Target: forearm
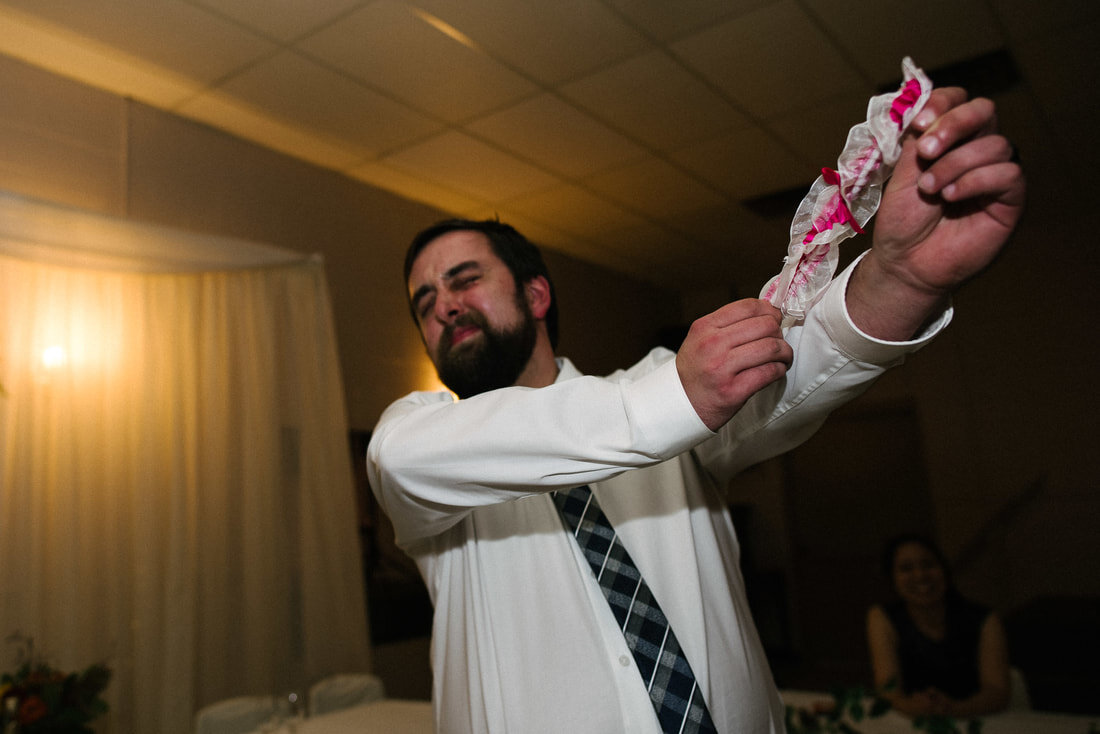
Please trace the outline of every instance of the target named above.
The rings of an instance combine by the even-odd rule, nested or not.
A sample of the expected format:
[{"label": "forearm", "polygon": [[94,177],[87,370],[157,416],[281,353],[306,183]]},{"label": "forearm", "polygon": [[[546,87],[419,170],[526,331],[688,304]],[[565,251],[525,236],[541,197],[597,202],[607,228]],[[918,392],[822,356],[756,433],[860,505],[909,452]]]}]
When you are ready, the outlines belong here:
[{"label": "forearm", "polygon": [[922,329],[915,339],[900,341],[876,338],[859,327],[845,300],[865,256],[838,276],[808,313],[803,323],[789,328],[785,337],[793,347],[794,359],[785,379],[766,388],[752,398],[722,430],[719,437],[699,447],[697,451],[714,475],[721,480],[732,476],[746,467],[793,448],[812,435],[832,411],[862,394],[882,374],[931,341],[950,321],[952,313],[949,308],[936,314],[939,318]]},{"label": "forearm", "polygon": [[377,426],[368,451],[368,477],[384,508],[405,541],[441,532],[474,508],[513,500],[534,493],[600,481],[632,468],[650,465],[681,453],[712,435],[697,417],[680,386],[670,352],[664,364],[613,380],[578,376],[541,389],[505,388],[457,402],[440,400],[438,395],[412,395],[389,407]]}]

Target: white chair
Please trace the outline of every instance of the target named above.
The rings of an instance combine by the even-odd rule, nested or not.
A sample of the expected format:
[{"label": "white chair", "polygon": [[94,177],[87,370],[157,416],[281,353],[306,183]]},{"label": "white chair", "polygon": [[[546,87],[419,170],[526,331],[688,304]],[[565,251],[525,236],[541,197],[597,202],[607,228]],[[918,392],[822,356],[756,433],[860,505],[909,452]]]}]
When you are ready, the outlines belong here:
[{"label": "white chair", "polygon": [[1015,667],[1010,667],[1010,693],[1009,710],[1031,710],[1032,706],[1027,688],[1026,681],[1021,670]]},{"label": "white chair", "polygon": [[375,675],[363,673],[354,674],[336,674],[326,677],[312,685],[309,690],[309,706],[310,716],[337,710],[383,698],[385,694],[383,682]]},{"label": "white chair", "polygon": [[202,708],[195,714],[194,723],[195,734],[246,734],[258,729],[275,715],[275,698],[271,696],[243,696],[223,700],[208,705]]}]

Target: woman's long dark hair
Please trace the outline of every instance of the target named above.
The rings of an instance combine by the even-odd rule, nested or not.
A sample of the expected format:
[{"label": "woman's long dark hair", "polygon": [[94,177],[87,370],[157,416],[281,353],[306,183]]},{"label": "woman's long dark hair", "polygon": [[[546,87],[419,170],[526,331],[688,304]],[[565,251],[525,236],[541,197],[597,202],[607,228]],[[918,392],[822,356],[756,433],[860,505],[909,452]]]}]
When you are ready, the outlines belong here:
[{"label": "woman's long dark hair", "polygon": [[945,600],[949,600],[958,596],[954,583],[950,565],[940,548],[925,535],[910,532],[897,535],[891,538],[886,544],[883,551],[881,562],[881,569],[890,590],[893,595],[897,594],[894,581],[894,565],[897,553],[901,546],[912,543],[922,546],[932,554],[943,569],[946,586]]}]

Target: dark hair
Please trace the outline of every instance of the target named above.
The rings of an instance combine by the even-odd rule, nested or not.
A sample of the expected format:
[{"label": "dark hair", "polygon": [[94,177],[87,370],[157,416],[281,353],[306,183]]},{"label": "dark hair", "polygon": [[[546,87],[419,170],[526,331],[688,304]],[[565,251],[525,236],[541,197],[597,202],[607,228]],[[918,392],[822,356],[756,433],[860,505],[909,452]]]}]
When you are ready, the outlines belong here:
[{"label": "dark hair", "polygon": [[920,545],[933,555],[943,570],[948,589],[953,591],[953,586],[950,567],[945,556],[936,544],[931,541],[928,537],[918,533],[904,533],[891,538],[885,545],[882,557],[882,572],[893,587],[893,581],[894,561],[898,551],[902,546],[910,543]]},{"label": "dark hair", "polygon": [[[550,289],[550,305],[545,316],[545,321],[551,346],[556,348],[558,339],[558,308],[553,283],[539,249],[511,226],[496,220],[481,220],[449,219],[437,223],[419,232],[413,239],[406,253],[404,268],[404,278],[407,285],[414,262],[424,248],[435,239],[451,232],[460,231],[478,232],[486,236],[494,253],[508,268],[516,282],[517,288],[539,275],[546,279]],[[410,302],[410,311],[416,322],[417,316]]]}]

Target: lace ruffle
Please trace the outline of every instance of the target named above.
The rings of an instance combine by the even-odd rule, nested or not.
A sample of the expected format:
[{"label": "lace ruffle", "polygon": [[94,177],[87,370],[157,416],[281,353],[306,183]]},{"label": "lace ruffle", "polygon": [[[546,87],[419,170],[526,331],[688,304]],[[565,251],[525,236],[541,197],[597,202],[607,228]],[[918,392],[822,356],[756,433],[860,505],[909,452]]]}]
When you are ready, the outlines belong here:
[{"label": "lace ruffle", "polygon": [[901,152],[901,138],[912,121],[924,106],[932,89],[931,80],[906,56],[902,61],[903,81],[897,92],[875,96],[869,102],[866,121],[851,128],[835,169],[824,168],[797,209],[791,228],[791,239],[781,272],[766,285],[760,296],[781,309],[786,321],[801,321],[834,275],[838,260],[838,245],[844,240],[860,232],[878,209],[884,184],[891,174]]}]

